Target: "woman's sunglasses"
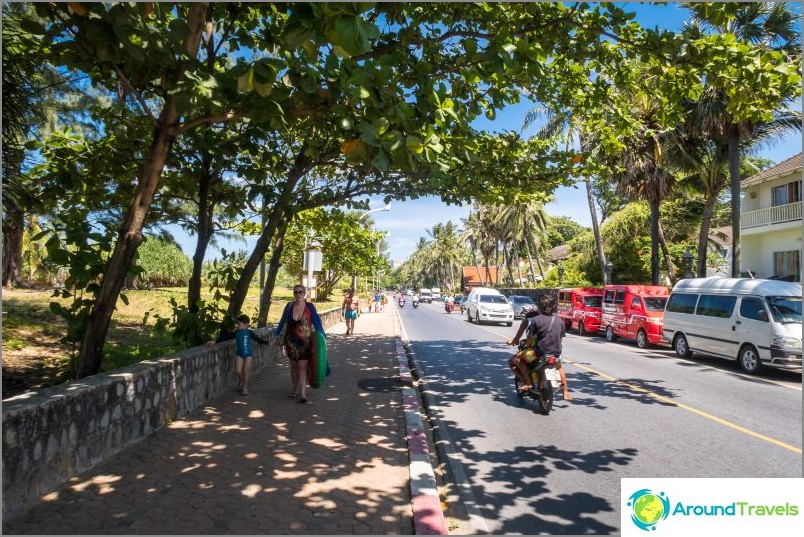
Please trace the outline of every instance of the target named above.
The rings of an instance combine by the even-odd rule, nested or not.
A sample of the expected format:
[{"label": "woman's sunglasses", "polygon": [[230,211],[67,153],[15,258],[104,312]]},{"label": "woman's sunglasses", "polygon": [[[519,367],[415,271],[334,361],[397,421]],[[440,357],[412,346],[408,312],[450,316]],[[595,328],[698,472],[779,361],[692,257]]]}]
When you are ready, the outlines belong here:
[{"label": "woman's sunglasses", "polygon": [[304,294],[307,292],[304,290],[294,290],[294,294]]}]

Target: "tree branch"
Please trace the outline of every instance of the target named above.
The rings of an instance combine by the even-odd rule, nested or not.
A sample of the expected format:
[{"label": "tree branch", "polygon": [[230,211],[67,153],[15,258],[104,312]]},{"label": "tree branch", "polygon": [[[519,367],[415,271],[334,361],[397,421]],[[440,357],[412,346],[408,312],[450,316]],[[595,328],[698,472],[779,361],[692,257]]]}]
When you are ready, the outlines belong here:
[{"label": "tree branch", "polygon": [[158,127],[158,122],[144,100],[140,92],[135,90],[128,79],[119,67],[115,64],[114,68],[126,88],[133,94],[154,127]]}]

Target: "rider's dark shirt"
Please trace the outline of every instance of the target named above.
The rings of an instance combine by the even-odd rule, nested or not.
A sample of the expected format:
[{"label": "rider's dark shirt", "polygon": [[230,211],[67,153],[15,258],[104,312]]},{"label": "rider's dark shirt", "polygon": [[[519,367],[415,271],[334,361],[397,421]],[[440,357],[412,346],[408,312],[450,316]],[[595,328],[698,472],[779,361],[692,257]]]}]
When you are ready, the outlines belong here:
[{"label": "rider's dark shirt", "polygon": [[543,356],[548,355],[560,356],[562,351],[562,339],[566,334],[565,325],[562,319],[555,316],[537,315],[530,320],[529,335],[535,334],[537,338],[536,348],[538,353]]}]

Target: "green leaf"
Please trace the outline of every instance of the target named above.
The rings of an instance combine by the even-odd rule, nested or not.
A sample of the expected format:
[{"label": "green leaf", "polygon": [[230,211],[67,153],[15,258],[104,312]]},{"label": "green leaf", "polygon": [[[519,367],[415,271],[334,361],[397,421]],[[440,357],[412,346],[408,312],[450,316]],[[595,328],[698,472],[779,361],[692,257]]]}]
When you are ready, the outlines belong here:
[{"label": "green leaf", "polygon": [[237,82],[237,88],[239,92],[248,93],[254,90],[254,74],[252,69],[249,69],[246,73],[238,77]]},{"label": "green leaf", "polygon": [[421,141],[418,137],[410,135],[412,136],[407,136],[405,143],[406,149],[410,152],[418,154],[423,153],[424,147]]},{"label": "green leaf", "polygon": [[335,45],[340,47],[349,55],[358,55],[367,52],[371,49],[371,39],[377,38],[380,34],[379,28],[372,23],[365,21],[361,16],[352,16],[344,15],[335,20],[335,21],[325,33],[327,39]]}]

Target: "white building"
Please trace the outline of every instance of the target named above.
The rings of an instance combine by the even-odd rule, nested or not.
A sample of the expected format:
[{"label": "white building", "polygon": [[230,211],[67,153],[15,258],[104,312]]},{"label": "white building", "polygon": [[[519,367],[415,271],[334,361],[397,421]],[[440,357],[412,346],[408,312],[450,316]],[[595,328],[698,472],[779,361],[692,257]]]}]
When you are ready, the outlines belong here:
[{"label": "white building", "polygon": [[800,153],[758,174],[743,180],[741,186],[744,195],[741,205],[741,271],[751,270],[757,278],[790,278],[794,281],[801,282],[802,236],[802,154]]}]

